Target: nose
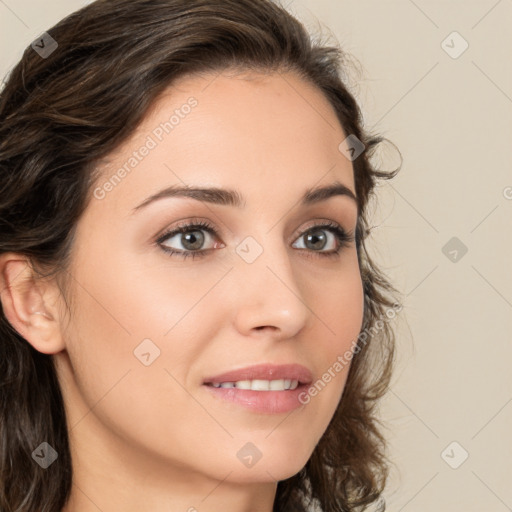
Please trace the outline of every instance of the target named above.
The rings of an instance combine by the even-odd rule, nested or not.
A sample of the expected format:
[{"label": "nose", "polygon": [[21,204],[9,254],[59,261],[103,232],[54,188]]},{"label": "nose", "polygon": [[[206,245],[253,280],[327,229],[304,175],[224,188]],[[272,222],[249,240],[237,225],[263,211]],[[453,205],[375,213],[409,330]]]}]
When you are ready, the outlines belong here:
[{"label": "nose", "polygon": [[292,267],[289,254],[283,246],[271,248],[267,245],[261,255],[252,264],[240,257],[237,262],[232,276],[235,292],[232,303],[235,309],[235,326],[240,333],[246,336],[270,336],[276,339],[285,339],[294,337],[304,328],[312,314],[310,307],[306,302],[309,297],[304,296],[306,280],[301,280]]}]

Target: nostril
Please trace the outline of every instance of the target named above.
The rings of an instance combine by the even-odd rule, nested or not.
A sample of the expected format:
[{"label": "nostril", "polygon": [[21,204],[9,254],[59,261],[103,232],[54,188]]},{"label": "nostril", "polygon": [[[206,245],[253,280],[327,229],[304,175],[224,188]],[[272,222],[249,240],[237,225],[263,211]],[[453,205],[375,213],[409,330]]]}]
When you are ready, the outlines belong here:
[{"label": "nostril", "polygon": [[276,330],[277,328],[277,327],[270,325],[266,326],[265,325],[261,326],[255,327],[255,330],[261,331],[259,330],[267,329]]}]

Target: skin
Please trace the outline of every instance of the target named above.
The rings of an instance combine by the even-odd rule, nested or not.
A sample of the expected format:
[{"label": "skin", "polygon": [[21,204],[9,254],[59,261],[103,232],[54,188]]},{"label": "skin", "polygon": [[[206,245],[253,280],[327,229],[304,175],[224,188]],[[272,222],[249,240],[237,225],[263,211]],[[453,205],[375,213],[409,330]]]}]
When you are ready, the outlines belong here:
[{"label": "skin", "polygon": [[[65,402],[73,462],[74,484],[66,512],[161,511],[271,511],[278,480],[289,478],[303,467],[330,421],[341,396],[349,368],[345,367],[313,400],[291,413],[262,414],[213,398],[202,385],[203,378],[258,363],[300,363],[311,369],[314,382],[351,346],[360,331],[363,315],[363,291],[355,244],[349,242],[334,259],[320,253],[337,248],[334,234],[327,228],[325,249],[308,249],[302,232],[326,220],[340,224],[346,232],[356,230],[357,204],[347,196],[335,196],[311,206],[297,205],[305,190],[339,181],[355,193],[352,163],[337,149],[346,136],[323,93],[291,73],[239,74],[224,72],[220,76],[208,74],[184,78],[167,90],[129,140],[101,164],[100,187],[139,148],[156,127],[192,96],[199,102],[159,144],[102,199],[92,198],[77,227],[68,274],[71,312],[67,313],[63,295],[54,280],[35,281],[22,255],[5,254],[0,258],[4,310],[10,322],[38,351],[53,355]],[[215,227],[216,235],[204,233],[209,255],[192,259],[168,255],[154,241],[163,231],[189,220],[206,220]],[[245,198],[245,208],[210,204],[189,198],[163,198],[132,214],[132,209],[163,187],[187,184],[235,189]],[[134,350],[147,337],[160,349],[160,355],[147,367],[134,356]],[[235,250],[250,235],[264,252],[250,265]],[[263,454],[255,465],[247,469],[236,454],[249,441]],[[165,245],[185,251],[178,235],[165,241]]]}]

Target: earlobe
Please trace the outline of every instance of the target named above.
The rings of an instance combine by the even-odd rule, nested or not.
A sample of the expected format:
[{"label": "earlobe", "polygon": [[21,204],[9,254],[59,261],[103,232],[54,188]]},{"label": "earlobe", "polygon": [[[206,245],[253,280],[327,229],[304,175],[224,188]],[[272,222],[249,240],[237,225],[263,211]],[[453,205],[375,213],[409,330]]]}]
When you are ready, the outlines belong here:
[{"label": "earlobe", "polygon": [[15,330],[38,351],[47,354],[57,353],[64,349],[60,328],[58,313],[54,299],[58,291],[55,284],[47,281],[43,282],[37,280],[27,258],[20,254],[9,253],[0,256],[0,297],[4,315]]}]

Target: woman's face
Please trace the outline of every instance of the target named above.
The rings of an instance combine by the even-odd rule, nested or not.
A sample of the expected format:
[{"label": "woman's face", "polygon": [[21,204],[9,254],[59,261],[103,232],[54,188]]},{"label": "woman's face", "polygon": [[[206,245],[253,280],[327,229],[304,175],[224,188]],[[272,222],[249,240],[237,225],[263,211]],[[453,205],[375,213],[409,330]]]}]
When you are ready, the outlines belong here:
[{"label": "woman's face", "polygon": [[[164,94],[130,139],[104,163],[92,199],[78,224],[71,257],[72,316],[61,325],[67,349],[54,355],[65,399],[75,462],[91,471],[100,470],[99,462],[118,460],[123,468],[189,480],[191,475],[241,482],[269,482],[289,478],[304,466],[331,419],[341,397],[349,366],[336,364],[360,332],[363,315],[363,291],[355,243],[337,239],[337,226],[348,235],[355,233],[358,206],[343,187],[355,194],[352,164],[338,148],[345,136],[329,103],[318,90],[291,74],[232,76],[226,74],[184,78]],[[341,184],[337,194],[303,196],[310,190]],[[218,190],[184,196],[177,188]],[[305,392],[316,383],[319,390],[313,398]],[[168,232],[192,224],[181,234]],[[245,373],[223,375],[249,368]]]}]

